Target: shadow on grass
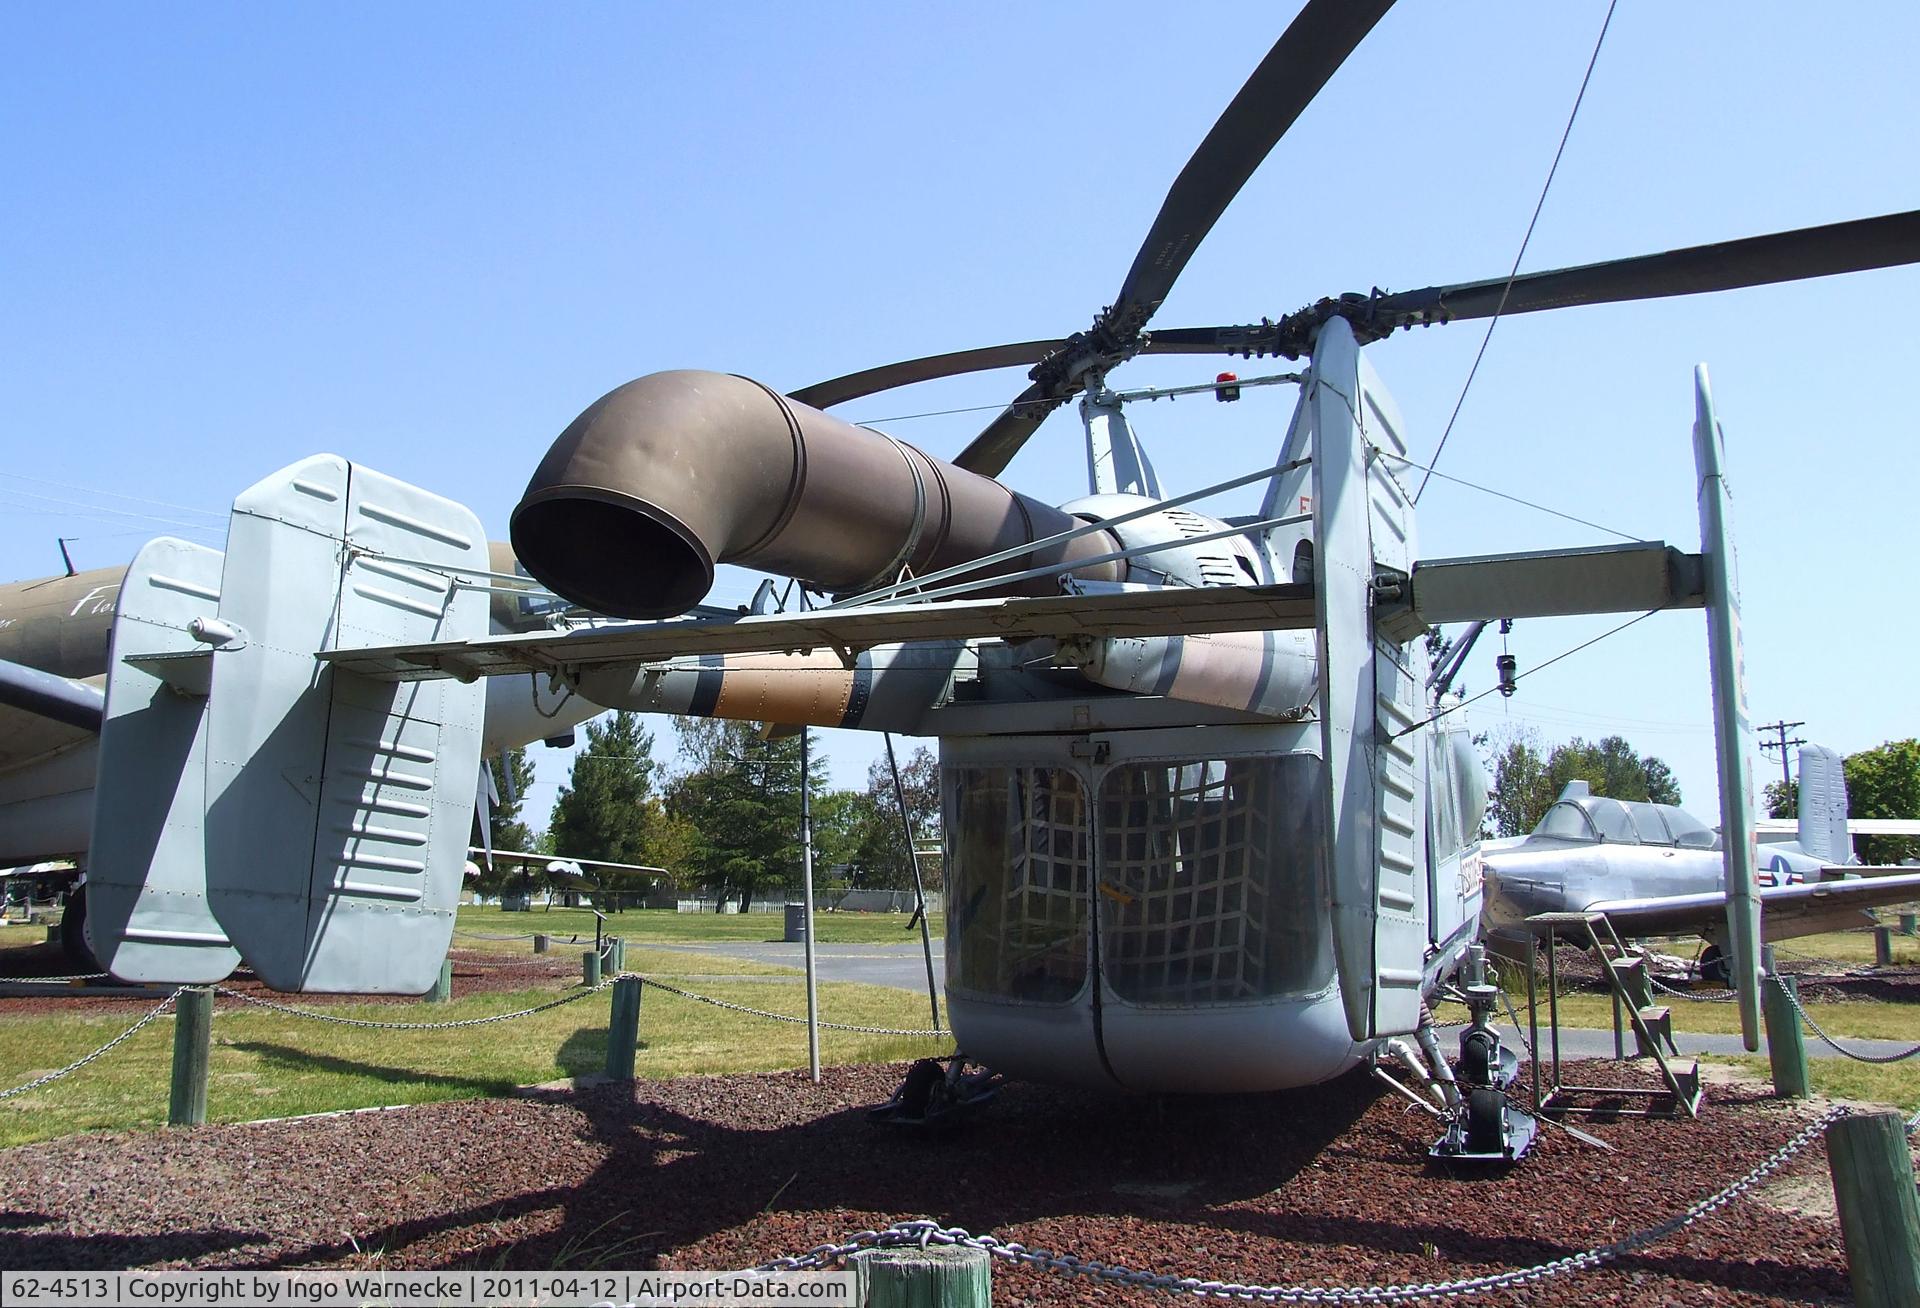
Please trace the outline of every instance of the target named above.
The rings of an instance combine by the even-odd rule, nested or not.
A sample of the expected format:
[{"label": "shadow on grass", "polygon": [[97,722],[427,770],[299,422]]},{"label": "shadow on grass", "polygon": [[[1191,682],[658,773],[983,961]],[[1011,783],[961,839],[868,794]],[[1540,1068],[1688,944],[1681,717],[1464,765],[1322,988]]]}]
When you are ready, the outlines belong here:
[{"label": "shadow on grass", "polygon": [[225,1047],[251,1054],[274,1066],[290,1070],[322,1071],[347,1076],[369,1078],[390,1084],[442,1086],[469,1091],[477,1095],[497,1096],[511,1094],[518,1086],[511,1079],[468,1077],[429,1072],[415,1068],[383,1065],[310,1052],[282,1045],[256,1041],[240,1041]]}]

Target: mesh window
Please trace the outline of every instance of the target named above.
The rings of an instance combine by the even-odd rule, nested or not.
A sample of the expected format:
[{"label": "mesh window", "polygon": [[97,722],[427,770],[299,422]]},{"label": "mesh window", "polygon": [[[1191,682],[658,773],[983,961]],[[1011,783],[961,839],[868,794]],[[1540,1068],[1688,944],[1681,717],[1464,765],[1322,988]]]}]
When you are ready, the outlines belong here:
[{"label": "mesh window", "polygon": [[948,945],[956,988],[984,995],[1036,1002],[1064,1002],[1084,987],[1088,969],[1088,923],[1091,859],[1086,792],[1077,775],[1047,766],[949,768],[946,773],[947,825],[954,864],[949,870]]},{"label": "mesh window", "polygon": [[1240,1001],[1317,990],[1332,973],[1326,913],[1325,848],[1319,791],[1321,763],[1309,755],[1135,765],[1114,768],[1102,782],[1100,794],[1100,933],[1103,976],[1118,997],[1134,1003],[1201,1004]]}]

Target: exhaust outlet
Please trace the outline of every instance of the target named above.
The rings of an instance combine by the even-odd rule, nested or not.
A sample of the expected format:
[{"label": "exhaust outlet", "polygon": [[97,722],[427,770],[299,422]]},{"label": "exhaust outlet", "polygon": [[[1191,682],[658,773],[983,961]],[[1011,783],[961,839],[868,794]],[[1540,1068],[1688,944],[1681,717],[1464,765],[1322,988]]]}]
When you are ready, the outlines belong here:
[{"label": "exhaust outlet", "polygon": [[[742,564],[799,580],[833,594],[853,593],[893,581],[904,570],[926,573],[1073,529],[1081,520],[870,429],[854,426],[743,377],[700,371],[671,371],[636,379],[600,398],[567,427],[542,460],[511,518],[512,548],[532,576],[568,600],[600,613],[629,618],[663,618],[686,612],[709,592],[718,563]],[[1098,532],[984,567],[981,578],[1048,566],[1092,580],[1119,580],[1126,565],[1114,562],[1076,567],[1076,561],[1120,549],[1114,537]],[[1050,594],[1057,588],[1051,574],[1007,584],[982,594]]]}]

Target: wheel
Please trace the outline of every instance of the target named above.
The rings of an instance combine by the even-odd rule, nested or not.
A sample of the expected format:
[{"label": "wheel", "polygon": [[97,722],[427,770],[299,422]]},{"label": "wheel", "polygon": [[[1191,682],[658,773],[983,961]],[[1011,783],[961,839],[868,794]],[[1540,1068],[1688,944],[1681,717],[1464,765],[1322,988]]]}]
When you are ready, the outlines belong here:
[{"label": "wheel", "polygon": [[1709,943],[1700,955],[1696,965],[1698,974],[1703,981],[1722,986],[1729,984],[1730,976],[1728,965],[1724,953],[1718,945]]},{"label": "wheel", "polygon": [[61,944],[69,962],[76,972],[98,972],[103,970],[87,942],[85,932],[87,909],[87,889],[82,883],[69,890],[60,925]]},{"label": "wheel", "polygon": [[1469,1153],[1480,1155],[1504,1153],[1505,1143],[1504,1095],[1498,1090],[1489,1088],[1474,1088],[1469,1091],[1466,1148]]}]

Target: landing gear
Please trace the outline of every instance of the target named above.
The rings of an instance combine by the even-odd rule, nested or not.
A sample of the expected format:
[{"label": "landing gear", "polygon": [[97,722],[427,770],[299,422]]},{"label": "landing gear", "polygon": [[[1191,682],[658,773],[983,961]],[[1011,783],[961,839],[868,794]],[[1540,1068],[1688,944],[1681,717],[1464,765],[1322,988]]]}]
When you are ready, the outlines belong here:
[{"label": "landing gear", "polygon": [[955,1054],[943,1059],[922,1059],[913,1064],[904,1080],[889,1100],[868,1110],[869,1119],[884,1124],[923,1129],[954,1126],[993,1099],[1002,1077],[980,1066],[970,1067],[965,1055]]},{"label": "landing gear", "polygon": [[1512,1163],[1525,1155],[1539,1132],[1535,1117],[1509,1103],[1505,1092],[1518,1076],[1518,1059],[1512,1050],[1504,1048],[1491,1020],[1500,991],[1485,980],[1484,954],[1476,945],[1469,959],[1466,995],[1472,1021],[1460,1040],[1457,1080],[1462,1096],[1446,1134],[1432,1147],[1428,1156],[1441,1160],[1498,1163]]},{"label": "landing gear", "polygon": [[1696,968],[1699,979],[1709,984],[1719,986],[1728,986],[1731,982],[1731,976],[1727,961],[1723,952],[1718,944],[1708,943],[1696,962]]},{"label": "landing gear", "polygon": [[86,940],[85,927],[87,912],[87,898],[86,887],[84,883],[73,886],[68,892],[60,923],[60,940],[69,963],[79,972],[98,972],[102,970],[97,959]]}]

